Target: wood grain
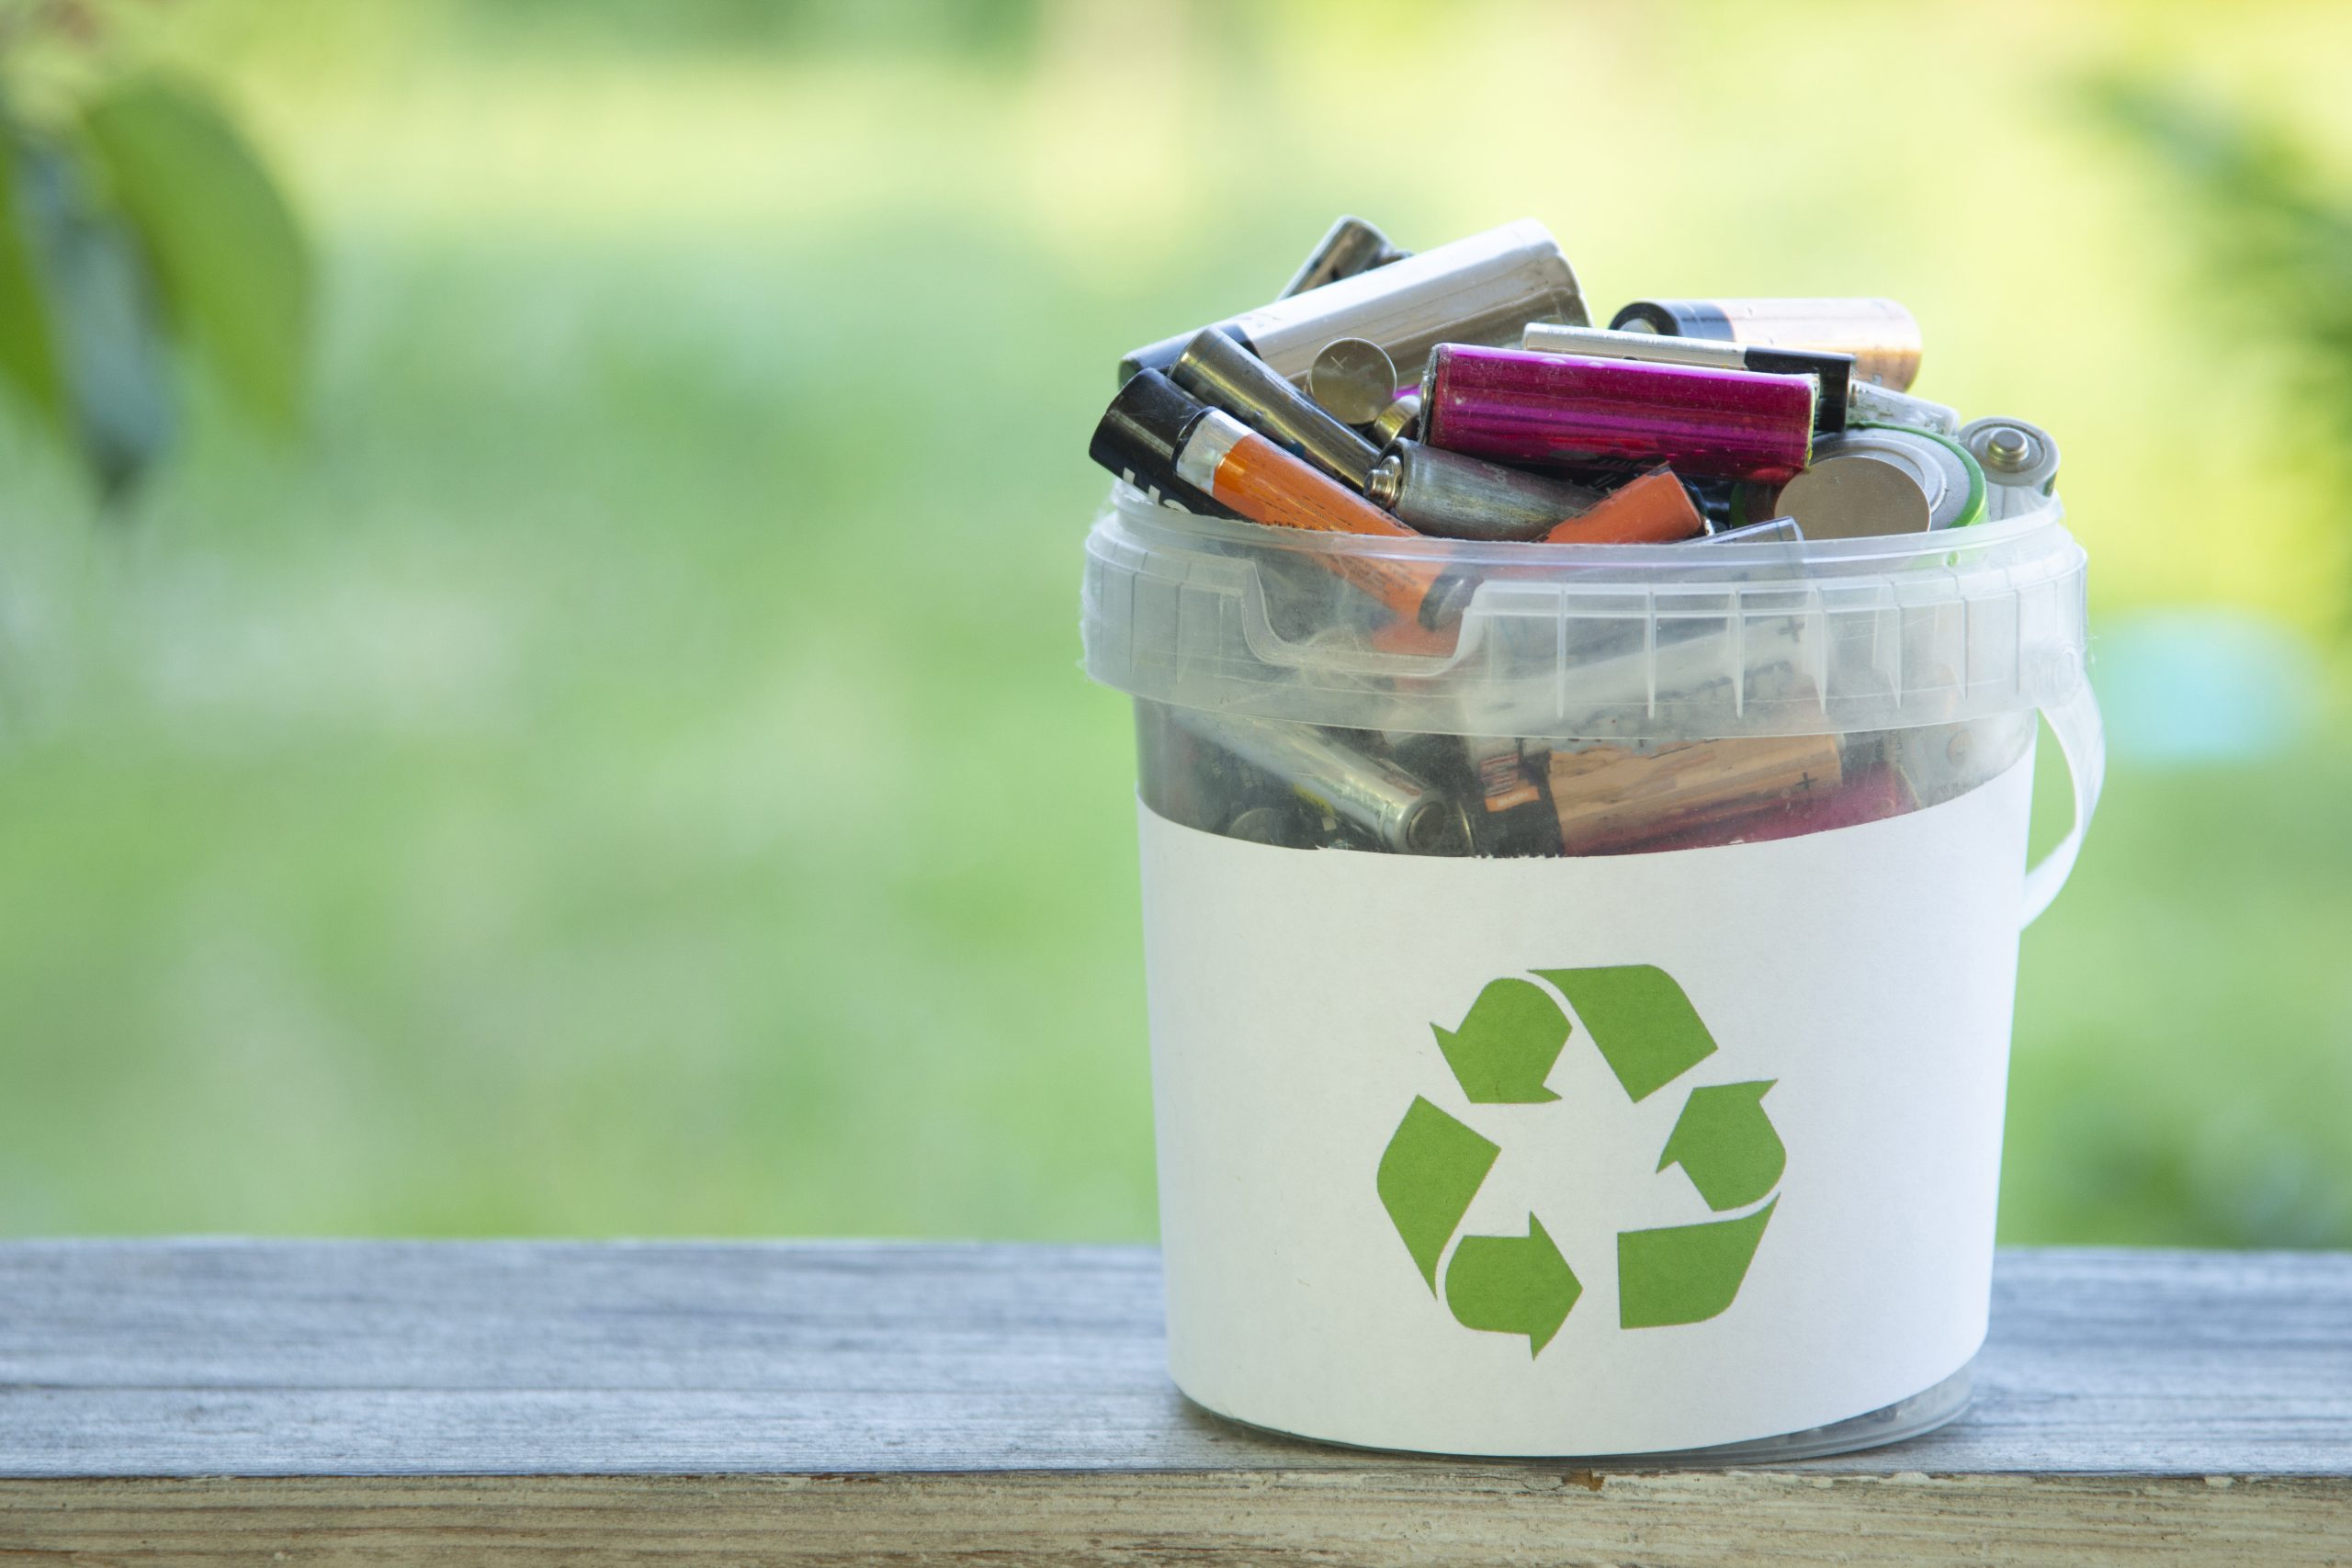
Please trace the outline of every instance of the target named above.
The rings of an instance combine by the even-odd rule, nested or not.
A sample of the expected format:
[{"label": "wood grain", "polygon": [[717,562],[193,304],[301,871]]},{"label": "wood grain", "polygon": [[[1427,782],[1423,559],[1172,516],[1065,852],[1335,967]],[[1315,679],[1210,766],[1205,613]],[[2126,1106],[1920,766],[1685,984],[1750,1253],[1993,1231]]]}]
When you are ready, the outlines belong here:
[{"label": "wood grain", "polygon": [[1241,1561],[1686,1563],[2242,1562],[2352,1564],[2352,1255],[2006,1252],[1974,1407],[1958,1424],[1901,1447],[1747,1472],[1645,1472],[1641,1464],[1466,1461],[1341,1451],[1236,1427],[1186,1405],[1163,1379],[1157,1258],[1145,1249],[818,1244],[416,1244],[180,1241],[17,1243],[0,1247],[0,1562],[603,1562]]}]

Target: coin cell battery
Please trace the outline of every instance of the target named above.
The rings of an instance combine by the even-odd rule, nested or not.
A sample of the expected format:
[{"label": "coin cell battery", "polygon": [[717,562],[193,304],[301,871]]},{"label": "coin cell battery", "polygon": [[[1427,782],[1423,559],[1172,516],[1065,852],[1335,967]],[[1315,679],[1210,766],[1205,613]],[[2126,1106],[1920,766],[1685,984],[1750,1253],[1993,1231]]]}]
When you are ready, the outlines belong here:
[{"label": "coin cell battery", "polygon": [[1812,463],[1781,490],[1774,510],[1795,518],[1807,540],[1914,533],[1964,525],[1984,516],[1985,479],[1976,462],[1958,442],[1916,429],[1865,425],[1815,438]]}]

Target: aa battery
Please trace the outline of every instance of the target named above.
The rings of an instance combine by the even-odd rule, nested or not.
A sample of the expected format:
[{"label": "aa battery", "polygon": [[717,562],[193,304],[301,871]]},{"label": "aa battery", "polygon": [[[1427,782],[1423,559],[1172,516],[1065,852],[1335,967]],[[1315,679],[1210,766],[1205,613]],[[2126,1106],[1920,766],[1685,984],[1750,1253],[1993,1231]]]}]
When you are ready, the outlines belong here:
[{"label": "aa battery", "polygon": [[[1445,342],[1498,345],[1515,344],[1527,322],[1548,320],[1585,325],[1589,320],[1575,274],[1547,229],[1527,219],[1284,298],[1222,323],[1284,378],[1303,379],[1322,346],[1340,337],[1358,337],[1378,344],[1407,380],[1419,378],[1435,344]],[[1170,366],[1195,334],[1189,332],[1130,352],[1120,361],[1122,382],[1140,369]]]},{"label": "aa battery", "polygon": [[1176,475],[1175,457],[1184,436],[1207,409],[1157,371],[1136,376],[1120,389],[1093,434],[1088,449],[1092,459],[1146,495],[1156,504],[1187,512],[1227,518],[1239,515]]},{"label": "aa battery", "polygon": [[2036,425],[2003,415],[1976,420],[1956,433],[1958,440],[1979,464],[1986,482],[1986,513],[1990,518],[2002,519],[2039,508],[2051,493],[2059,467],[2059,450],[2048,433]]},{"label": "aa battery", "polygon": [[1840,747],[1835,736],[1812,735],[1686,742],[1643,753],[1607,744],[1577,751],[1554,750],[1549,761],[1549,783],[1566,854],[1626,853],[1668,835],[1763,814],[1826,793],[1838,785],[1842,776]]},{"label": "aa battery", "polygon": [[1299,454],[1362,492],[1381,454],[1369,442],[1326,412],[1223,330],[1210,328],[1194,335],[1167,373],[1181,389],[1236,417],[1284,449]]},{"label": "aa battery", "polygon": [[1412,254],[1396,247],[1380,230],[1358,217],[1343,216],[1337,220],[1277,298],[1286,298],[1407,258]]},{"label": "aa battery", "polygon": [[1212,715],[1196,709],[1172,709],[1178,724],[1277,779],[1303,799],[1366,831],[1391,852],[1432,855],[1458,855],[1469,852],[1470,834],[1464,807],[1390,760],[1357,750],[1312,727]]},{"label": "aa battery", "polygon": [[1905,391],[1917,378],[1922,345],[1918,325],[1906,309],[1893,299],[1853,298],[1804,299],[1639,299],[1622,308],[1610,321],[1611,328],[1853,355],[1856,378]]},{"label": "aa battery", "polygon": [[[1205,410],[1186,436],[1176,460],[1177,477],[1252,521],[1277,527],[1410,539],[1423,537],[1373,504],[1218,410]],[[1468,595],[1432,593],[1444,570],[1438,561],[1396,559],[1345,551],[1315,552],[1309,558],[1386,605],[1394,613],[1433,630],[1459,617]]]},{"label": "aa battery", "polygon": [[1811,451],[1818,387],[1807,377],[1446,344],[1434,350],[1422,386],[1423,438],[1432,446],[1487,458],[1561,467],[1666,462],[1689,474],[1784,482],[1805,466]]},{"label": "aa battery", "polygon": [[1481,540],[1527,540],[1538,538],[1563,520],[1586,513],[1605,499],[1603,491],[1586,486],[1399,439],[1378,459],[1365,488],[1366,496],[1419,532],[1438,536]]},{"label": "aa battery", "polygon": [[1738,344],[1700,337],[1683,337],[1548,323],[1532,323],[1524,330],[1520,346],[1530,352],[1631,359],[1780,374],[1812,375],[1820,389],[1815,412],[1815,429],[1830,433],[1845,428],[1856,360],[1851,355]]},{"label": "aa battery", "polygon": [[1808,538],[1818,539],[1883,536],[1963,526],[1984,518],[1986,481],[1977,463],[1959,442],[1917,428],[1859,425],[1816,443],[1814,464],[1781,490],[1773,510],[1795,517]]}]

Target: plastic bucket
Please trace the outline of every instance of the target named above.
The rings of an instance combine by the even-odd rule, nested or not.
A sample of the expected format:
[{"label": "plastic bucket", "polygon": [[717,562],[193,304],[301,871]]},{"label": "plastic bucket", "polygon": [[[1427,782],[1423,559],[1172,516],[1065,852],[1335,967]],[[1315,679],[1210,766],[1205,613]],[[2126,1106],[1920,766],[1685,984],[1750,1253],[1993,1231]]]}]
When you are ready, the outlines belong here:
[{"label": "plastic bucket", "polygon": [[[1791,545],[1494,546],[1296,534],[1159,509],[1123,486],[1090,534],[1083,610],[1087,671],[1136,698],[1143,889],[1170,1373],[1192,1400],[1241,1422],[1355,1446],[1475,1454],[1792,1457],[1904,1438],[1958,1412],[1985,1327],[2018,931],[2059,890],[2098,795],[2104,750],[2085,669],[2085,561],[2057,508],[1945,533]],[[2026,838],[2037,714],[2047,716],[2073,770],[2076,823],[2055,852],[2029,871]],[[1437,634],[1397,620],[1358,584],[1442,577],[1461,619]]]}]

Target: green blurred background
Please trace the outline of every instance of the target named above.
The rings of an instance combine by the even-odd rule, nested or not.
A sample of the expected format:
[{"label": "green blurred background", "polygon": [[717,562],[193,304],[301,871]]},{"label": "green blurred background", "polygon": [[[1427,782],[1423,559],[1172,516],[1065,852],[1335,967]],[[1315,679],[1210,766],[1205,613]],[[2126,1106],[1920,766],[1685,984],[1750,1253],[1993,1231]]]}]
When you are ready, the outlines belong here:
[{"label": "green blurred background", "polygon": [[2007,1240],[2352,1245],[2352,744],[2344,736],[2346,424],[2273,265],[2294,236],[2249,256],[2225,130],[2252,116],[2293,176],[2341,189],[2352,144],[2343,8],[2011,5],[1214,6],[185,0],[138,47],[208,80],[278,168],[318,245],[324,315],[312,428],[291,446],[248,432],[195,379],[188,445],[129,515],[99,519],[70,461],[17,418],[0,419],[0,1231],[889,1235],[1148,1238],[1155,1229],[1126,711],[1076,670],[1079,537],[1105,485],[1082,451],[1120,349],[1261,300],[1340,210],[1362,212],[1415,248],[1525,214],[1553,226],[1602,311],[1640,294],[1888,293],[1928,331],[1924,394],[2052,429],[2073,524],[2092,554],[2097,673],[2115,732],[2109,791],[2071,890],[2025,940],[2003,1222]]}]

